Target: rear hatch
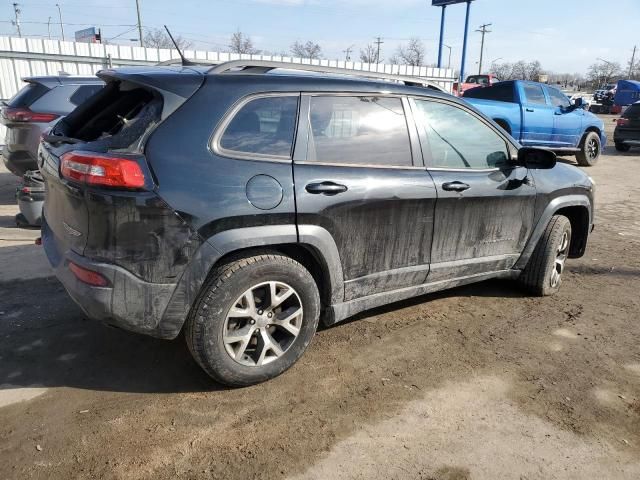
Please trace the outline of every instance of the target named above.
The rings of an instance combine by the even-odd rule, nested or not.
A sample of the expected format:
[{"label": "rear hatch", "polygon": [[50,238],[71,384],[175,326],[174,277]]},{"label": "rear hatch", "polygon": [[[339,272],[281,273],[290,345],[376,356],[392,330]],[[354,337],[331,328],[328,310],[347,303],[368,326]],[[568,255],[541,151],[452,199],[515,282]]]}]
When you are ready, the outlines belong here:
[{"label": "rear hatch", "polygon": [[616,129],[616,137],[626,140],[640,140],[640,104],[633,104],[627,108],[621,117],[618,121]]},{"label": "rear hatch", "polygon": [[[118,256],[133,257],[129,248],[128,253],[118,252],[113,247],[114,239],[125,224],[133,243],[142,231],[140,209],[156,204],[153,175],[144,157],[144,149],[146,141],[158,125],[197,91],[203,81],[202,72],[176,67],[145,67],[102,71],[97,74],[106,82],[105,88],[77,108],[57,124],[50,134],[44,137],[39,150],[39,165],[44,178],[47,192],[44,210],[45,226],[53,233],[60,253],[68,249],[105,261],[116,261]],[[145,184],[139,188],[120,189],[101,185],[89,185],[61,173],[61,160],[78,154],[98,157],[104,160],[126,159],[138,163],[144,172]]]},{"label": "rear hatch", "polygon": [[41,131],[44,127],[59,117],[59,113],[44,111],[35,111],[30,107],[51,90],[51,85],[47,86],[43,83],[32,79],[24,79],[28,83],[22,89],[3,106],[0,116],[0,122],[7,127],[4,143],[6,149],[5,156],[10,152],[20,152],[26,162],[30,157],[35,169],[36,149]]}]

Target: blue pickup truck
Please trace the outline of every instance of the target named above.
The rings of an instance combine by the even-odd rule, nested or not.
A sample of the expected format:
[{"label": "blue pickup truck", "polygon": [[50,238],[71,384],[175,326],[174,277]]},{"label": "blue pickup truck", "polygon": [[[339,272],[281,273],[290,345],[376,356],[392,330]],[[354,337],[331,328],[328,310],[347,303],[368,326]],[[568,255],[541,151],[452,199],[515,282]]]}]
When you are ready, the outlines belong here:
[{"label": "blue pickup truck", "polygon": [[544,84],[526,81],[503,81],[489,87],[466,90],[463,98],[493,120],[524,146],[546,147],[561,155],[574,155],[581,166],[590,166],[596,163],[606,142],[606,138],[603,121],[582,107],[582,99],[573,102],[557,88]]}]

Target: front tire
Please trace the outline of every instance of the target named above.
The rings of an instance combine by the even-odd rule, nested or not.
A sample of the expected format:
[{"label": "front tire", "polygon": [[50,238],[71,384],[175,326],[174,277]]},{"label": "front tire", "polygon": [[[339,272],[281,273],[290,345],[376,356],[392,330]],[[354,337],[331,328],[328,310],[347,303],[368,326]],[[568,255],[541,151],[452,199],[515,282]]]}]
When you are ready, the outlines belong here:
[{"label": "front tire", "polygon": [[596,164],[600,157],[601,151],[601,142],[600,137],[596,132],[590,131],[584,136],[580,144],[580,150],[576,155],[577,162],[581,166],[592,166]]},{"label": "front tire", "polygon": [[263,254],[240,259],[219,267],[205,284],[187,321],[185,335],[188,346],[195,360],[214,380],[229,386],[247,386],[268,380],[281,374],[289,368],[301,357],[316,332],[320,314],[320,300],[317,286],[311,274],[299,263],[289,257],[277,254]]},{"label": "front tire", "polygon": [[567,217],[560,215],[555,215],[548,224],[533,253],[519,279],[520,283],[531,293],[535,295],[544,296],[555,294],[560,288],[566,260],[568,257],[572,234],[571,223]]}]

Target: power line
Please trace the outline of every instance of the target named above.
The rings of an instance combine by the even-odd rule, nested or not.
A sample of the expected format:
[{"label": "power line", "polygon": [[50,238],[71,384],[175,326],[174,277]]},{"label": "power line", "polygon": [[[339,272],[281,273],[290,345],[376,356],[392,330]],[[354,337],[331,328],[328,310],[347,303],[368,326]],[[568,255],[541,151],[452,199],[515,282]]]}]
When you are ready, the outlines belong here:
[{"label": "power line", "polygon": [[492,25],[491,23],[489,24],[484,24],[479,27],[480,28],[475,31],[482,33],[481,47],[479,65],[479,69],[478,74],[480,75],[482,72],[482,67],[484,48],[485,34],[490,33],[491,33],[491,30],[487,30],[487,27]]}]

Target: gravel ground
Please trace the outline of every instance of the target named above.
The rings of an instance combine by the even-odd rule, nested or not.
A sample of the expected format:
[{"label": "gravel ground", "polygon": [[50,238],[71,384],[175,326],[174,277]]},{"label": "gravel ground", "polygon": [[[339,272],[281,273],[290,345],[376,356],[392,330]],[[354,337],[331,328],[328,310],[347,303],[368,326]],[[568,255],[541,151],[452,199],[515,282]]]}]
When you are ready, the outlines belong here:
[{"label": "gravel ground", "polygon": [[[640,167],[640,150],[619,155],[610,145],[597,166],[587,170],[597,183],[597,227],[584,258],[571,261],[560,294],[545,298],[527,297],[510,282],[492,281],[426,296],[368,312],[345,324],[320,331],[303,359],[285,375],[257,387],[226,390],[212,383],[192,361],[182,339],[166,342],[115,330],[85,319],[56,281],[38,268],[39,274],[1,277],[0,315],[0,478],[151,478],[450,479],[529,479],[640,478]],[[12,258],[37,258],[27,242],[0,246],[0,265],[12,264]],[[3,226],[10,225],[10,201],[4,199]],[[12,180],[3,178],[2,194]],[[613,117],[604,117],[609,128]]]}]

